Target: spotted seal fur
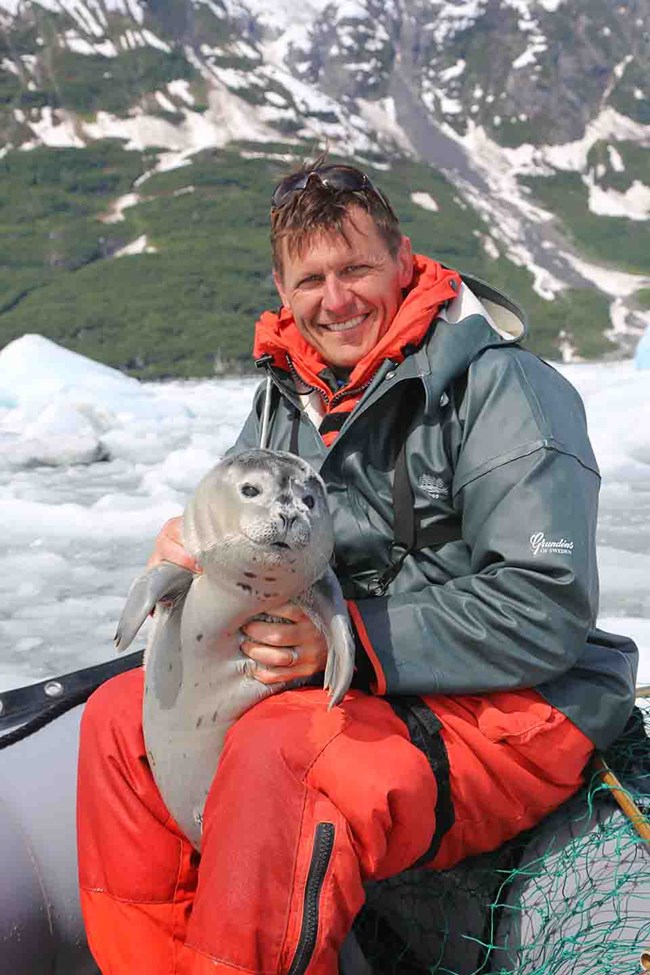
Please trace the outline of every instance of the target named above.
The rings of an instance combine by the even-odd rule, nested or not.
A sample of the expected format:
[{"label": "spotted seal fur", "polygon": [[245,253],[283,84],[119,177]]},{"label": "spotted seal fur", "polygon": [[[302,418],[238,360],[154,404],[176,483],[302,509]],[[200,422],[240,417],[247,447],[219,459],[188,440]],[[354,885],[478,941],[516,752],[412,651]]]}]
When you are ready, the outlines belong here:
[{"label": "spotted seal fur", "polygon": [[291,454],[256,448],[218,463],[202,480],[183,514],[182,541],[203,570],[200,575],[164,562],[134,580],[115,635],[118,652],[125,650],[154,606],[154,620],[145,658],[145,687],[143,723],[146,748],[155,781],[171,814],[196,848],[200,850],[203,807],[218,764],[225,734],[235,720],[258,701],[285,688],[287,684],[267,686],[252,677],[255,663],[240,650],[240,628],[247,620],[292,600],[313,620],[326,637],[328,656],[324,682],[330,693],[330,707],[340,702],[352,679],[354,651],[345,602],[337,579],[329,564],[335,539],[323,481],[306,462]]}]

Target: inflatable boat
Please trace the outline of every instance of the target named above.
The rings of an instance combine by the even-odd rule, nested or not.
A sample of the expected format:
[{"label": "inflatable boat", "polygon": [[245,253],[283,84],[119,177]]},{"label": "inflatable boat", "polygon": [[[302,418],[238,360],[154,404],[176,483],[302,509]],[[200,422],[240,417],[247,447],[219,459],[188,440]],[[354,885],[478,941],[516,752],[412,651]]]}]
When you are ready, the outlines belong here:
[{"label": "inflatable boat", "polygon": [[[416,869],[367,887],[367,903],[341,956],[341,975],[442,972],[466,975],[482,972],[563,975],[637,972],[646,956],[650,971],[650,849],[597,780],[532,831],[493,854],[468,860],[442,875]],[[105,679],[142,664],[142,651],[103,664],[0,694],[0,975],[97,975],[98,971],[88,950],[79,907],[75,829],[75,795],[79,721],[85,700]],[[642,711],[637,710],[622,750],[624,772],[641,805],[650,797],[650,755]]]}]

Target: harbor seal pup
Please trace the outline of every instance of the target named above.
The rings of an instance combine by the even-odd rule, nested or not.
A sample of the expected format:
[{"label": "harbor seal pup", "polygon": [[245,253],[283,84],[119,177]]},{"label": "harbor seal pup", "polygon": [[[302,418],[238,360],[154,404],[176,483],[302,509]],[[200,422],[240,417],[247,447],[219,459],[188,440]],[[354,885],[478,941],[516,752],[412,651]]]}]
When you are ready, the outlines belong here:
[{"label": "harbor seal pup", "polygon": [[354,643],[349,626],[346,605],[337,579],[329,564],[335,539],[323,481],[306,462],[291,454],[256,448],[218,463],[203,479],[185,509],[182,525],[183,543],[202,568],[202,575],[165,562],[134,580],[116,634],[117,651],[125,650],[150,612],[155,608],[153,627],[145,655],[144,740],[154,779],[171,814],[195,847],[200,850],[203,807],[217,767],[226,732],[238,717],[260,700],[287,687],[288,683],[266,686],[253,678],[255,663],[240,650],[240,628],[253,617],[291,600],[304,610],[323,633],[329,648],[324,683],[330,694],[330,707],[340,701],[351,683],[354,661]]}]

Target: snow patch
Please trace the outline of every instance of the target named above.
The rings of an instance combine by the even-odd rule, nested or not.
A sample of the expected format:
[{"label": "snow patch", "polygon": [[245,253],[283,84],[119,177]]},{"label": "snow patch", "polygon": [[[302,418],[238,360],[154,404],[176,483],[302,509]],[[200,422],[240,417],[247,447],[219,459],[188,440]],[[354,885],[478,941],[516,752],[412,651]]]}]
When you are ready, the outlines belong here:
[{"label": "snow patch", "polygon": [[11,59],[4,57],[0,62],[0,69],[15,75],[19,75],[20,73],[18,68],[16,64]]},{"label": "snow patch", "polygon": [[98,54],[107,58],[113,58],[117,56],[119,52],[111,40],[107,39],[100,42],[95,41],[92,43],[73,32],[69,31],[63,35],[63,41],[66,47],[71,51],[86,56],[90,56]]},{"label": "snow patch", "polygon": [[[208,92],[208,110],[204,112],[194,112],[175,106],[175,111],[181,113],[184,119],[176,125],[163,118],[149,115],[136,108],[128,118],[119,118],[106,112],[98,112],[93,122],[81,123],[84,134],[90,139],[115,138],[126,140],[125,148],[140,151],[151,146],[172,150],[186,156],[206,148],[223,146],[231,141],[241,139],[260,142],[277,140],[277,132],[265,125],[253,107],[238,97],[218,82],[214,81]],[[191,96],[187,90],[187,82],[171,82],[167,87],[172,95],[182,97],[187,101]]]},{"label": "snow patch", "polygon": [[427,192],[414,192],[409,195],[412,202],[424,209],[434,212],[438,212],[440,208],[434,198]]},{"label": "snow patch", "polygon": [[624,162],[620,154],[613,145],[609,144],[607,147],[610,164],[613,171],[617,172],[621,172],[625,171],[625,167]]},{"label": "snow patch", "polygon": [[182,100],[190,107],[195,104],[195,100],[190,90],[190,86],[188,81],[183,79],[178,79],[168,83],[167,88],[171,95]]},{"label": "snow patch", "polygon": [[642,141],[650,136],[650,126],[644,126],[621,114],[611,107],[607,107],[587,125],[584,136],[580,139],[570,143],[539,147],[537,151],[539,157],[558,170],[583,172],[586,168],[588,154],[594,143],[600,140],[627,141]]},{"label": "snow patch", "polygon": [[547,50],[547,45],[544,43],[537,43],[528,47],[512,64],[512,68],[516,71],[534,64],[537,60],[537,55]]},{"label": "snow patch", "polygon": [[577,352],[577,348],[573,344],[568,334],[565,330],[561,330],[558,334],[557,343],[561,358],[563,363],[570,363],[582,361]]},{"label": "snow patch", "polygon": [[583,180],[589,188],[588,209],[595,214],[626,218],[631,220],[644,221],[650,216],[650,187],[646,186],[637,179],[622,193],[611,188],[605,189],[599,186],[592,177],[586,176]]},{"label": "snow patch", "polygon": [[414,149],[409,139],[397,120],[397,116],[394,99],[390,96],[373,101],[358,99],[359,108],[363,119],[376,131],[399,146],[402,152],[409,155],[414,155]]},{"label": "snow patch", "polygon": [[488,0],[457,0],[453,3],[445,3],[435,10],[435,19],[427,25],[432,31],[433,38],[437,46],[442,48],[457,34],[466,30],[473,26],[483,13],[488,4]]},{"label": "snow patch", "polygon": [[171,46],[160,39],[148,29],[142,29],[141,34],[142,42],[144,46],[150,46],[168,53],[172,50]]},{"label": "snow patch", "polygon": [[460,76],[464,72],[466,65],[465,59],[460,59],[453,65],[441,71],[437,72],[437,77],[444,81],[448,81]]},{"label": "snow patch", "polygon": [[283,95],[278,92],[273,90],[270,90],[265,93],[265,97],[267,101],[274,105],[278,107],[285,108],[287,107],[287,99]]},{"label": "snow patch", "polygon": [[561,251],[563,257],[585,278],[590,281],[602,291],[614,297],[625,297],[629,296],[641,288],[650,286],[650,278],[621,271],[610,269],[590,262],[576,255]]},{"label": "snow patch", "polygon": [[225,67],[215,66],[213,70],[215,76],[225,85],[230,89],[234,89],[247,90],[252,87],[257,87],[252,85],[250,77],[244,72],[230,68]]},{"label": "snow patch", "polygon": [[[545,268],[537,264],[530,250],[525,246],[520,217],[511,210],[500,206],[498,191],[490,196],[483,194],[470,184],[458,179],[457,184],[477,212],[482,215],[486,223],[490,225],[493,238],[503,245],[503,249],[509,260],[516,265],[523,267],[533,276],[533,290],[546,300],[553,300],[558,293],[565,289],[566,285]],[[508,186],[507,181],[502,181],[502,191],[505,195]],[[504,199],[512,200],[511,196],[504,195]],[[512,193],[519,192],[516,186]],[[521,206],[519,198],[516,203]]]},{"label": "snow patch", "polygon": [[128,193],[119,198],[112,203],[108,211],[97,218],[102,222],[108,224],[119,222],[124,220],[124,210],[134,206],[141,202],[141,197],[135,193]]},{"label": "snow patch", "polygon": [[22,144],[20,148],[25,151],[38,146],[43,145],[54,148],[63,148],[68,147],[83,148],[85,143],[78,133],[78,125],[74,117],[60,109],[55,111],[49,106],[44,106],[41,111],[39,120],[30,119],[27,123],[35,136],[34,140]]},{"label": "snow patch", "polygon": [[642,311],[630,307],[624,298],[618,297],[610,304],[610,313],[611,329],[608,334],[613,340],[631,336],[636,338],[639,334],[639,322],[650,322],[650,310]]},{"label": "snow patch", "polygon": [[159,105],[166,111],[173,113],[176,113],[177,109],[176,105],[161,91],[154,92],[154,96]]},{"label": "snow patch", "polygon": [[[490,235],[477,233],[485,252],[491,259],[496,260],[500,257],[500,251],[494,239]],[[550,294],[554,296],[555,291]]]},{"label": "snow patch", "polygon": [[142,235],[135,240],[117,251],[113,255],[114,258],[118,258],[131,255],[135,255],[145,253],[157,253],[157,248],[148,244],[147,235]]}]

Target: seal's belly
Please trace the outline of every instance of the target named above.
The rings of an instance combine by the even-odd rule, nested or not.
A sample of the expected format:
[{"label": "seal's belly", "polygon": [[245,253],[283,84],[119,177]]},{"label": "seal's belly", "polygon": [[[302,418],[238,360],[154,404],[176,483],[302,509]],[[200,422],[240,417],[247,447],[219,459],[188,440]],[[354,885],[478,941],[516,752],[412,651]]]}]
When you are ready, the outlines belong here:
[{"label": "seal's belly", "polygon": [[[155,631],[146,666],[143,724],[146,749],[154,778],[170,812],[194,845],[200,847],[200,822],[204,803],[216,772],[226,733],[237,718],[273,691],[246,675],[243,664],[246,659],[239,649],[238,620],[226,619],[213,593],[208,592],[204,579],[197,579],[193,584],[182,612],[176,619],[170,614]],[[181,659],[182,663],[174,694],[169,693],[168,678]]]}]

